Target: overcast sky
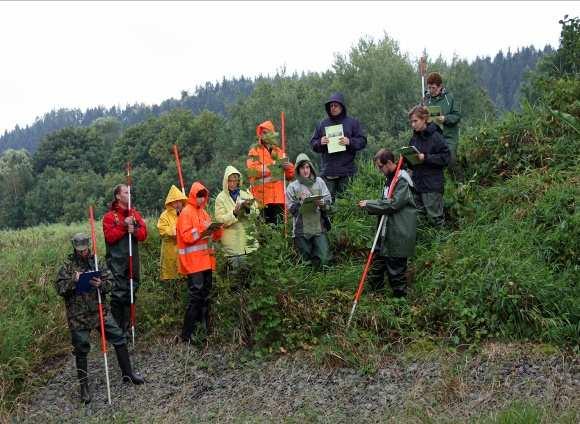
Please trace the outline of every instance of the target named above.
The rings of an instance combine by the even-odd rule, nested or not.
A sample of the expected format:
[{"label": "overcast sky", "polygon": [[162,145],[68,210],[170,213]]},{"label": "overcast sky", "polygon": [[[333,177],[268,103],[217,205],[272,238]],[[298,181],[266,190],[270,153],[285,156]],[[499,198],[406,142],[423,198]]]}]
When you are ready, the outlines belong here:
[{"label": "overcast sky", "polygon": [[271,74],[285,66],[288,71],[322,71],[330,68],[336,53],[345,53],[362,36],[381,38],[385,32],[399,42],[402,50],[417,58],[425,46],[430,55],[452,58],[454,54],[469,59],[530,45],[542,48],[547,44],[557,48],[560,30],[558,22],[565,14],[580,16],[580,2],[431,2],[92,2],[0,2],[0,56],[0,134],[18,124],[24,126],[54,108],[81,108],[102,105],[107,107],[139,102],[150,104],[172,97],[179,97],[181,90],[192,91],[196,85],[242,75]]}]

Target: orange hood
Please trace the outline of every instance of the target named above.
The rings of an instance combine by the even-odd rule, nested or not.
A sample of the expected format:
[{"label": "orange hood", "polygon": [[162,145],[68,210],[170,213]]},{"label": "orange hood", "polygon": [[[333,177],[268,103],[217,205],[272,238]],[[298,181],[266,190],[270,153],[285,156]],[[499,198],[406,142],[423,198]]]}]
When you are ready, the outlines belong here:
[{"label": "orange hood", "polygon": [[209,191],[203,184],[198,181],[193,183],[189,192],[188,203],[197,208],[199,208],[197,204],[197,195],[200,191],[205,190],[204,200],[200,208],[205,208],[207,205],[209,198]]}]

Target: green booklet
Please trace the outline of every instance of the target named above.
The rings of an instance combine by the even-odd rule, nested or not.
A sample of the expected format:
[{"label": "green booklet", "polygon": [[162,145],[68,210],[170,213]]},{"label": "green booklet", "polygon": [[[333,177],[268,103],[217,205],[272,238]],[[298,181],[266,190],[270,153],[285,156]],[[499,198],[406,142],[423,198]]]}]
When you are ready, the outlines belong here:
[{"label": "green booklet", "polygon": [[420,164],[419,156],[417,156],[421,153],[413,146],[405,146],[398,149],[399,154],[401,154],[409,164],[414,165]]},{"label": "green booklet", "polygon": [[439,126],[440,127],[442,127],[442,123],[435,119],[434,118],[442,115],[442,111],[440,106],[427,106],[430,116],[428,120],[428,122],[432,122]]},{"label": "green booklet", "polygon": [[326,138],[328,136],[329,142],[327,146],[328,150],[328,153],[333,153],[347,150],[346,149],[346,146],[339,144],[340,138],[344,136],[343,125],[339,123],[339,125],[325,127]]}]

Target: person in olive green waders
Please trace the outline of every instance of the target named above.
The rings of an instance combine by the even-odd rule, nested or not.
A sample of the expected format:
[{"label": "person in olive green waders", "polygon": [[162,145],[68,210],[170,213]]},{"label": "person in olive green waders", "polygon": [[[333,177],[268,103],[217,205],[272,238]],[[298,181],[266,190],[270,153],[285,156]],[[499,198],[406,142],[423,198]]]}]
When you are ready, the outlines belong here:
[{"label": "person in olive green waders", "polygon": [[332,201],[331,194],[325,182],[321,177],[317,177],[313,164],[305,153],[300,153],[296,160],[295,172],[296,178],[287,188],[286,197],[290,212],[293,218],[293,236],[295,245],[304,260],[309,262],[316,268],[327,265],[331,257],[329,245],[326,232],[330,230],[330,222],[327,216]]},{"label": "person in olive green waders", "polygon": [[91,402],[91,394],[89,388],[87,358],[90,348],[90,332],[94,330],[99,331],[99,320],[97,288],[99,288],[103,298],[105,335],[108,341],[114,346],[121,371],[123,380],[138,385],[144,383],[144,379],[140,374],[133,371],[126,343],[126,337],[111,315],[104,301],[105,294],[111,292],[112,282],[112,276],[105,264],[100,264],[100,277],[93,277],[89,282],[89,291],[82,291],[77,286],[81,273],[95,270],[95,259],[89,248],[89,235],[78,233],[72,237],[73,252],[67,259],[60,269],[55,283],[55,287],[59,295],[63,297],[65,302],[68,325],[70,330],[80,388],[81,401],[85,404]]},{"label": "person in olive green waders", "polygon": [[137,210],[133,208],[129,211],[130,194],[128,186],[124,184],[118,184],[113,191],[114,198],[108,211],[103,217],[103,229],[106,245],[106,262],[113,275],[113,287],[111,293],[111,312],[118,325],[126,335],[130,324],[130,309],[131,303],[130,280],[129,234],[132,234],[131,240],[134,289],[134,302],[136,302],[136,293],[139,287],[140,275],[139,255],[138,242],[143,242],[147,237],[147,225]]},{"label": "person in olive green waders", "polygon": [[386,274],[395,297],[404,297],[407,293],[407,286],[406,275],[408,258],[414,255],[416,238],[417,214],[412,189],[413,183],[408,173],[404,170],[400,170],[399,178],[391,198],[387,199],[387,193],[395,175],[396,165],[393,153],[386,149],[381,149],[374,157],[375,165],[386,178],[382,194],[379,200],[360,200],[358,206],[372,215],[386,215],[380,233],[373,262],[367,278],[371,289],[382,291]]},{"label": "person in olive green waders", "polygon": [[430,73],[427,79],[427,90],[425,94],[425,102],[431,113],[433,121],[441,127],[444,138],[449,148],[451,155],[448,169],[452,178],[460,182],[464,180],[463,170],[457,158],[457,154],[459,141],[459,123],[461,119],[460,109],[457,105],[453,97],[443,85],[443,80],[439,73]]}]

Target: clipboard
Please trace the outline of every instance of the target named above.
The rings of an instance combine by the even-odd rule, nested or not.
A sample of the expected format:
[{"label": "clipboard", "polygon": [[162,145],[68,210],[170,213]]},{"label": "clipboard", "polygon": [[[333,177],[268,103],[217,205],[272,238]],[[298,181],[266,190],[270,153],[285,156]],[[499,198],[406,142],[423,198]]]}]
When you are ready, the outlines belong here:
[{"label": "clipboard", "polygon": [[95,277],[100,277],[101,275],[100,271],[89,271],[80,274],[79,279],[76,285],[76,290],[77,294],[84,294],[88,293],[94,289],[94,287],[90,285],[90,280]]},{"label": "clipboard", "polygon": [[324,196],[322,195],[313,195],[306,197],[303,201],[303,203],[312,203],[318,200],[320,200],[324,198]]},{"label": "clipboard", "polygon": [[421,163],[418,156],[421,153],[413,146],[405,146],[400,148],[399,147],[398,152],[412,165],[416,165]]}]

